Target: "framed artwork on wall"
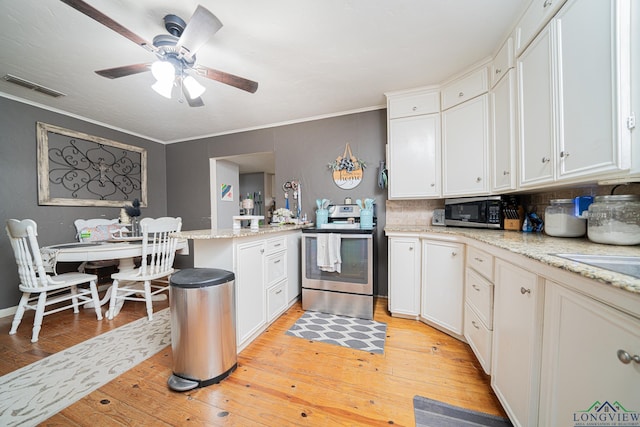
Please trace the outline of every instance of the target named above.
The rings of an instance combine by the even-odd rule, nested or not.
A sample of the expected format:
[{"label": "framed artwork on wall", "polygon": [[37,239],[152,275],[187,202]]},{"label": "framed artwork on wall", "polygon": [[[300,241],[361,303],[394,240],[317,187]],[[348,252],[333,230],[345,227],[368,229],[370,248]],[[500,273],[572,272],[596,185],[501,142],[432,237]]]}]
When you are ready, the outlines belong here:
[{"label": "framed artwork on wall", "polygon": [[147,207],[147,154],[146,149],[71,130],[37,121],[38,191],[38,201],[40,205],[79,206],[99,206],[120,207],[138,198],[142,207]]}]

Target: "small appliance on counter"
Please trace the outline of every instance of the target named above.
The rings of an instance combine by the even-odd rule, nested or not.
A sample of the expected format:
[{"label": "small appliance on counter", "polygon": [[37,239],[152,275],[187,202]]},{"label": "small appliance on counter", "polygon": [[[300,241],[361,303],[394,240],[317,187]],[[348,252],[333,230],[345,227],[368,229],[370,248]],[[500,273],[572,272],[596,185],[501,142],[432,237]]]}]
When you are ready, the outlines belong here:
[{"label": "small appliance on counter", "polygon": [[[302,306],[304,310],[310,310],[365,319],[373,319],[373,292],[376,275],[375,260],[375,227],[361,228],[361,214],[363,210],[356,203],[327,206],[327,222],[313,228],[302,228]],[[375,210],[373,205],[374,215],[373,222],[375,225]]]},{"label": "small appliance on counter", "polygon": [[463,198],[445,199],[445,225],[450,226],[499,229],[503,228],[503,205],[501,196],[485,196],[481,197],[473,197]]}]

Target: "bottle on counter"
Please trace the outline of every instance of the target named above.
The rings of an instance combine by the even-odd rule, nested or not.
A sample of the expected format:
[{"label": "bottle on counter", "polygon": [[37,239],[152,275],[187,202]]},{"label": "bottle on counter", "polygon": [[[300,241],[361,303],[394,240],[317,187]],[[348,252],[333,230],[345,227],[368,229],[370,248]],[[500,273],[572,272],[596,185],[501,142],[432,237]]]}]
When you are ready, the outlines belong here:
[{"label": "bottle on counter", "polygon": [[590,205],[588,211],[588,220],[587,233],[589,240],[594,242],[615,245],[635,245],[640,244],[640,196],[636,195],[610,195],[606,196],[596,196],[593,204]]},{"label": "bottle on counter", "polygon": [[573,199],[552,199],[549,206],[545,210],[545,230],[546,234],[556,237],[580,237],[585,235],[587,227],[587,223],[586,219],[576,216],[575,203]]}]

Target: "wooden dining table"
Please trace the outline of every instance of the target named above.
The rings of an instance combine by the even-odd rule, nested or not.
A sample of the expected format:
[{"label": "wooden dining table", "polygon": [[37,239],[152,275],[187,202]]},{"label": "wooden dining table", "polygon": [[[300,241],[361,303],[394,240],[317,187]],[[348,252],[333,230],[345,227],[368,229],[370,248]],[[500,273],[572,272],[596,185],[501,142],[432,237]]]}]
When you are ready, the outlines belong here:
[{"label": "wooden dining table", "polygon": [[[142,256],[142,237],[133,237],[94,242],[80,242],[66,243],[48,246],[41,248],[41,252],[44,258],[49,259],[50,269],[55,273],[57,263],[66,262],[82,262],[99,261],[119,259],[118,271],[132,270],[135,268],[134,259]],[[188,241],[185,239],[178,240],[176,253],[180,255],[189,255],[189,250]],[[100,302],[100,306],[109,302],[111,294],[111,286],[109,286],[104,296]],[[166,299],[165,295],[156,295],[153,299]],[[122,308],[118,306],[117,311]],[[88,303],[85,307],[89,307]]]}]

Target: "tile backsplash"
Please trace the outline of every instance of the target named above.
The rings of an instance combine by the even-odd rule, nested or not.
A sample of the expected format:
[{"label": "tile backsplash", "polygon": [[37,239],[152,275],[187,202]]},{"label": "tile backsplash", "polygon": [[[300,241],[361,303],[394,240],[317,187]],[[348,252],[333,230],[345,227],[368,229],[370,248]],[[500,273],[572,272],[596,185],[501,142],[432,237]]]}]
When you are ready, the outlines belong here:
[{"label": "tile backsplash", "polygon": [[[601,186],[597,185],[583,186],[571,188],[555,189],[528,194],[519,194],[520,201],[525,209],[530,206],[544,219],[544,212],[551,199],[572,198],[580,196],[594,196],[614,194],[635,194],[640,195],[640,183]],[[434,209],[444,208],[444,199],[435,199],[431,200],[386,200],[386,225],[407,225],[430,226]]]}]

